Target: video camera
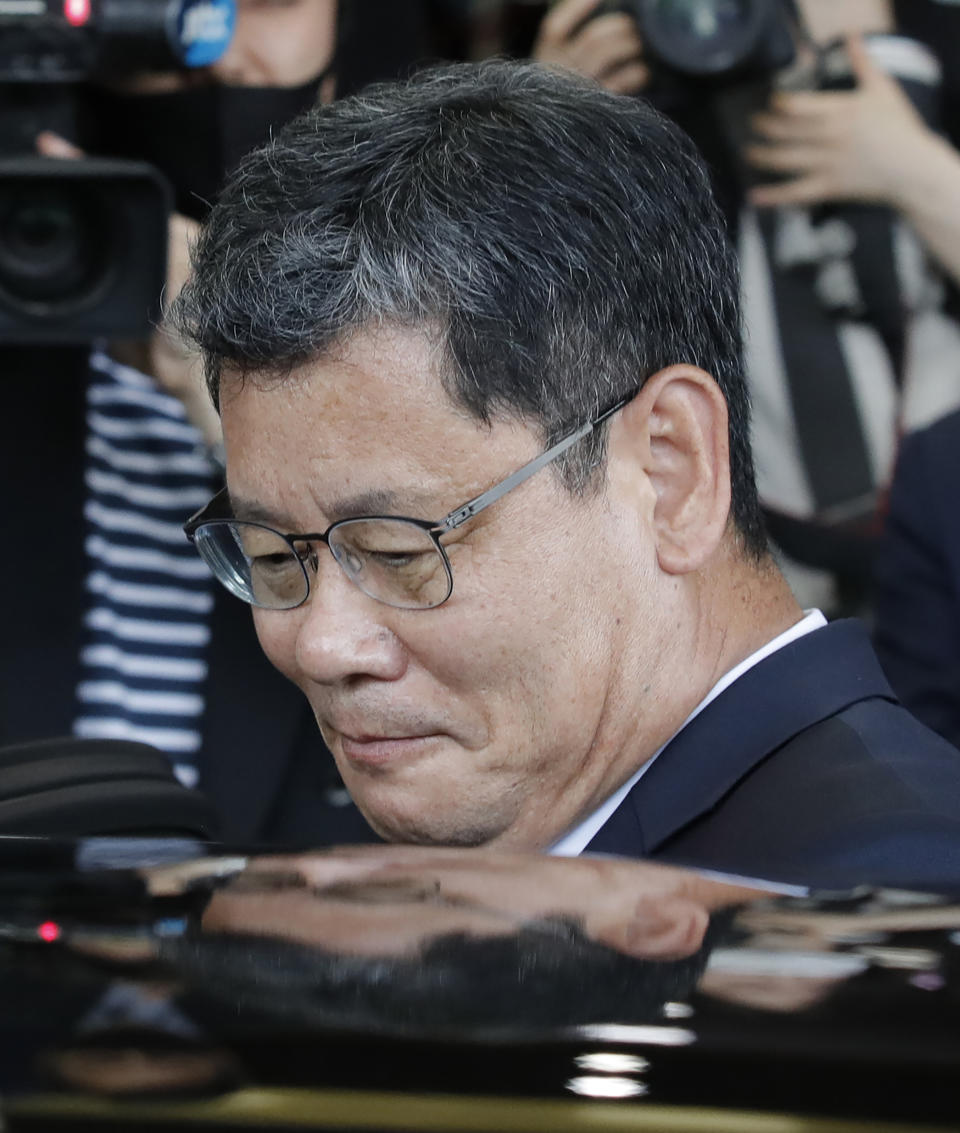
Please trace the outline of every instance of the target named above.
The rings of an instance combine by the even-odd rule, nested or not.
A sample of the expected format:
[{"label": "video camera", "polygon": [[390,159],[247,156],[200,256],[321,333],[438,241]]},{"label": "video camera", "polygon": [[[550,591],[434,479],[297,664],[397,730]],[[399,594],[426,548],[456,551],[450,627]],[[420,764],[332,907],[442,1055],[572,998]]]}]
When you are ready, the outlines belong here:
[{"label": "video camera", "polygon": [[793,0],[621,0],[616,6],[634,17],[646,51],[652,61],[673,74],[688,79],[721,81],[766,75],[790,64],[795,58],[795,8]]},{"label": "video camera", "polygon": [[77,84],[118,80],[135,72],[205,66],[215,62],[228,47],[233,32],[235,0],[0,0],[0,343],[79,343],[100,337],[143,338],[157,324],[166,272],[167,223],[171,206],[171,190],[159,172],[145,163],[95,158],[63,160],[35,156],[34,139],[46,129],[70,139],[77,136]]}]

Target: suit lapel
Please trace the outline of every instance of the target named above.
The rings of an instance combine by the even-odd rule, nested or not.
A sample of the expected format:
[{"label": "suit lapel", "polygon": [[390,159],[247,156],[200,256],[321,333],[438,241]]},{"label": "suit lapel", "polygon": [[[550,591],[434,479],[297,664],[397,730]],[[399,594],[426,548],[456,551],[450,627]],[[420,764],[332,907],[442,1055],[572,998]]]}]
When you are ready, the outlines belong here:
[{"label": "suit lapel", "polygon": [[863,627],[853,620],[837,622],[799,638],[749,669],[673,738],[588,847],[588,852],[648,855],[679,830],[715,806],[755,766],[797,733],[859,701],[873,697],[896,700],[879,666]]}]

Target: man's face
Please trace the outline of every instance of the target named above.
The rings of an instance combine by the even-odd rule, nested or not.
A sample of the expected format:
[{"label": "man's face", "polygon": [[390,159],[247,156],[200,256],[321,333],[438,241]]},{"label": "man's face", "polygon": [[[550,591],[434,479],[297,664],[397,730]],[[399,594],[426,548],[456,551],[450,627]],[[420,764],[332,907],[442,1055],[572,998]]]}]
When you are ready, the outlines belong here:
[{"label": "man's face", "polygon": [[[255,610],[256,631],[271,661],[303,690],[354,800],[380,834],[394,841],[544,848],[600,803],[643,758],[636,753],[645,726],[637,710],[657,673],[669,628],[658,613],[656,558],[634,490],[625,504],[612,477],[601,494],[574,497],[551,470],[542,471],[454,533],[448,547],[454,590],[446,604],[431,610],[394,610],[355,588],[323,545],[308,601],[292,611]],[[500,422],[488,428],[452,404],[438,380],[439,352],[427,337],[409,330],[359,334],[332,356],[303,366],[278,384],[226,378],[221,399],[230,493],[237,517],[261,520],[285,532],[320,532],[337,519],[365,514],[394,514],[435,520],[519,468],[544,447],[525,425]],[[638,650],[638,622],[647,630]]]}]

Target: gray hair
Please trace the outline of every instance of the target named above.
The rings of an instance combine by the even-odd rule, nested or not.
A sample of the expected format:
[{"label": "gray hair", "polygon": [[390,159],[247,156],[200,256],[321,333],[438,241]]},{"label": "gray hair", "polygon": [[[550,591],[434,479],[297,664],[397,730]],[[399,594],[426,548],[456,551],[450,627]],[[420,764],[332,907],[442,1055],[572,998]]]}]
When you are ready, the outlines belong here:
[{"label": "gray hair", "polygon": [[[741,357],[736,265],[703,163],[687,136],[644,101],[613,95],[591,83],[532,64],[491,62],[432,68],[405,82],[385,84],[303,115],[243,162],[213,210],[195,252],[193,277],[174,308],[179,330],[203,349],[210,392],[217,402],[223,370],[276,376],[329,350],[356,330],[381,323],[437,328],[445,360],[443,379],[451,399],[485,422],[501,416],[533,421],[548,442],[639,388],[649,376],[671,363],[693,363],[715,375],[729,406],[734,522],[744,546],[758,556],[765,548],[748,439],[749,409]],[[561,469],[571,490],[585,489],[603,455],[603,430],[569,452]]]}]

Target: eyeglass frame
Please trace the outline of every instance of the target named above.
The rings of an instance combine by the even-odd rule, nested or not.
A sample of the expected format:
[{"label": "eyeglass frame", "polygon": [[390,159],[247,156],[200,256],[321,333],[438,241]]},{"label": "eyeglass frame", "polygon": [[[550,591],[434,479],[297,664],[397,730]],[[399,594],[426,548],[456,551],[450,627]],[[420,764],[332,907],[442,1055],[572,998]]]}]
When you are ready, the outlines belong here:
[{"label": "eyeglass frame", "polygon": [[[296,609],[304,604],[310,596],[310,577],[294,543],[324,543],[337,564],[355,586],[370,598],[392,608],[422,610],[435,609],[447,602],[453,591],[453,571],[445,548],[439,538],[458,528],[534,475],[596,429],[600,425],[632,401],[638,391],[634,390],[601,413],[595,418],[571,432],[510,475],[450,512],[438,522],[400,515],[374,515],[352,516],[333,521],[323,533],[284,533],[261,522],[243,520],[233,516],[207,515],[228,497],[228,488],[224,487],[182,525],[185,536],[195,546],[196,531],[202,526],[216,524],[247,523],[271,532],[287,542],[300,562],[306,585],[304,597],[296,605],[285,607],[262,607],[252,602],[247,604],[260,608],[280,610]],[[375,520],[402,521],[424,530],[430,537],[443,562],[448,581],[447,592],[441,600],[428,606],[398,607],[363,590],[344,568],[330,546],[329,539],[331,533],[341,526],[358,522]],[[316,572],[316,558],[313,554],[312,570]]]}]

